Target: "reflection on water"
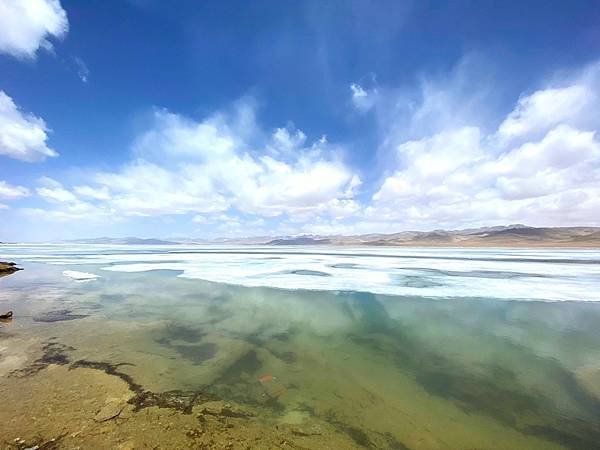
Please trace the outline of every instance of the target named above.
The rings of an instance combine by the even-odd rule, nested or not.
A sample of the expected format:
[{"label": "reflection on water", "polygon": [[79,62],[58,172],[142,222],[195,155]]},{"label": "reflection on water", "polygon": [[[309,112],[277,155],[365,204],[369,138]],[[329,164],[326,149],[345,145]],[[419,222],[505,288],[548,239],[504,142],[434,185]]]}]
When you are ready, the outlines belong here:
[{"label": "reflection on water", "polygon": [[[174,390],[201,391],[258,408],[266,416],[283,422],[315,417],[340,429],[359,446],[385,448],[597,448],[600,441],[600,304],[593,302],[545,302],[497,300],[491,291],[488,297],[444,298],[417,296],[387,296],[369,292],[294,290],[235,286],[175,277],[179,272],[168,270],[133,272],[102,271],[102,278],[82,283],[61,276],[65,266],[28,262],[25,271],[1,281],[0,309],[14,309],[17,318],[11,325],[11,332],[44,340],[53,337],[69,349],[71,360],[82,359],[126,364],[119,369],[147,389],[157,392]],[[447,270],[430,280],[422,274],[435,269],[421,266],[421,275],[396,280],[407,285],[433,283],[458,274]],[[521,270],[505,274],[494,272],[490,277],[508,283],[530,274]],[[95,273],[99,267],[92,264],[70,264],[69,269]],[[486,271],[475,266],[460,277],[486,277]],[[330,278],[300,267],[294,276]],[[345,270],[355,270],[355,262],[329,262]],[[543,284],[555,268],[550,269],[535,282]]]}]

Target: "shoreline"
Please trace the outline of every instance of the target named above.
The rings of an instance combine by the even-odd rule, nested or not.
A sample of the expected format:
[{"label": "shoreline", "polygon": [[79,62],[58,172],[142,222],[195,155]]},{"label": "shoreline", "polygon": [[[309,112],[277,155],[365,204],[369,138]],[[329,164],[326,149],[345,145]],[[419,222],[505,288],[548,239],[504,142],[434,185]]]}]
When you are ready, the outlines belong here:
[{"label": "shoreline", "polygon": [[0,261],[0,277],[3,276],[12,274],[18,271],[23,270],[22,268],[16,267],[16,263],[12,262],[8,262]]},{"label": "shoreline", "polygon": [[[285,243],[280,244],[258,243],[190,243],[156,244],[119,244],[79,243],[75,244],[59,243],[45,243],[41,242],[31,243],[20,242],[22,243],[1,243],[0,247],[41,246],[72,246],[107,247],[105,246],[134,248],[153,247],[163,248],[176,247],[196,247],[200,248],[229,246],[250,247],[268,247],[272,248],[289,247],[307,248],[328,246],[333,247],[344,247],[379,248],[383,247],[394,248],[446,248],[451,249],[476,248],[493,249],[497,248],[506,249],[562,249],[581,249],[600,250],[600,243],[596,242],[555,242],[551,243],[543,242],[484,242],[446,242],[442,243],[436,242],[427,243],[419,242],[404,242],[400,243],[386,242],[377,243],[369,242],[336,242],[303,244]],[[0,273],[2,273],[1,265],[6,264],[14,265],[14,263],[0,262]],[[15,271],[23,269],[15,268]]]}]

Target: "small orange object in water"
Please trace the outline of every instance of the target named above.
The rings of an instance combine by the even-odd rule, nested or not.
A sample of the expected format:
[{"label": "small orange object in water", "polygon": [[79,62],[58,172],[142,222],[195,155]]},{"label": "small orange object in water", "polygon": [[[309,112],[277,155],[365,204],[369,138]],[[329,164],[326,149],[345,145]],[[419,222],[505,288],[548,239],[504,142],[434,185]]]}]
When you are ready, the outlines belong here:
[{"label": "small orange object in water", "polygon": [[270,381],[273,380],[273,376],[269,374],[265,375],[264,375],[259,378],[259,381],[264,384],[265,383]]}]

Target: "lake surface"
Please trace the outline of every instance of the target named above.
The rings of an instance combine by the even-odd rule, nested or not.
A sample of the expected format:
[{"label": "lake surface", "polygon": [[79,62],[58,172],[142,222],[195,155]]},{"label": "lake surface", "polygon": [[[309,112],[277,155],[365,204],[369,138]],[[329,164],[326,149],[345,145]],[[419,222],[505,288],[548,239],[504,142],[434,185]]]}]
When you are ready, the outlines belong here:
[{"label": "lake surface", "polygon": [[26,270],[0,280],[0,310],[15,310],[11,333],[42,342],[52,339],[69,348],[69,357],[117,364],[140,385],[155,392],[176,390],[201,391],[257,409],[267,422],[296,423],[316,419],[336,426],[359,446],[377,448],[572,448],[585,449],[600,448],[600,250],[355,248],[341,247],[262,247],[2,245],[0,259],[18,262]]}]

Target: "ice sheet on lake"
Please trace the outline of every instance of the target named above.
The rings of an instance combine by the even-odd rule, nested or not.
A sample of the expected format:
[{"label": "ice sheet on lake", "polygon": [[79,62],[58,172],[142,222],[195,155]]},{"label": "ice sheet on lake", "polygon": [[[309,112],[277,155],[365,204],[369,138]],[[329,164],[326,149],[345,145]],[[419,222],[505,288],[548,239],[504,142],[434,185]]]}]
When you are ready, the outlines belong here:
[{"label": "ice sheet on lake", "polygon": [[247,286],[260,286],[287,289],[358,291],[380,294],[442,298],[471,297],[555,301],[567,300],[586,301],[600,301],[600,252],[596,250],[556,249],[488,249],[332,247],[214,246],[32,246],[3,246],[2,252],[12,259],[87,269],[95,267],[107,271],[129,273],[156,270],[171,270],[180,272],[178,277]]},{"label": "ice sheet on lake", "polygon": [[89,281],[100,277],[101,276],[95,274],[84,272],[75,271],[69,270],[65,270],[67,271],[63,271],[63,275],[69,278],[71,278],[77,281]]}]

